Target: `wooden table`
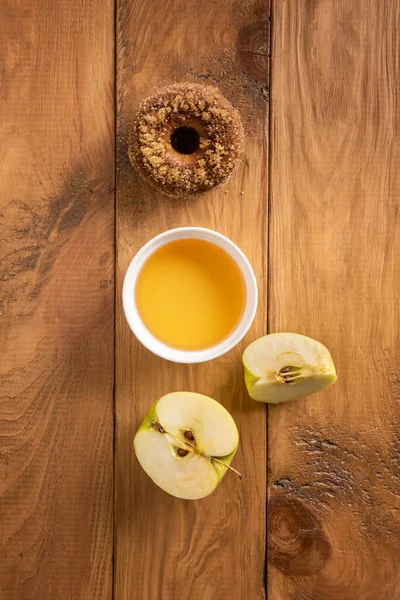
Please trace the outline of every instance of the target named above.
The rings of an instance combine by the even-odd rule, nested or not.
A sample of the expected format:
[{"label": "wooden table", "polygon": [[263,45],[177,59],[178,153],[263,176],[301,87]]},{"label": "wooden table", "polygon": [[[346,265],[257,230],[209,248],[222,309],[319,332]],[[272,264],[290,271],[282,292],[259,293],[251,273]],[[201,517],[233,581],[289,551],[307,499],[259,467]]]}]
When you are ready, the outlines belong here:
[{"label": "wooden table", "polygon": [[[400,0],[272,0],[172,0],[3,0],[0,5],[1,385],[0,424],[0,600],[262,600],[390,600],[400,598],[400,304],[400,142]],[[219,360],[195,366],[173,365],[153,356],[134,339],[122,315],[121,284],[128,263],[144,241],[163,230],[180,225],[209,226],[231,237],[249,256],[259,281],[260,303],[256,321],[243,343]],[[227,185],[196,200],[167,199],[139,180],[127,158],[127,137],[138,103],[156,87],[176,81],[210,82],[218,87],[240,109],[246,129],[245,160]],[[240,428],[241,443],[234,465],[246,475],[243,483],[228,474],[214,494],[203,501],[187,502],[175,499],[156,488],[140,468],[132,450],[132,438],[149,405],[162,394],[181,388],[211,395],[231,411]],[[247,398],[239,359],[246,344],[266,332],[298,331],[320,340],[332,350],[339,382],[329,390],[294,403],[268,408]]]}]

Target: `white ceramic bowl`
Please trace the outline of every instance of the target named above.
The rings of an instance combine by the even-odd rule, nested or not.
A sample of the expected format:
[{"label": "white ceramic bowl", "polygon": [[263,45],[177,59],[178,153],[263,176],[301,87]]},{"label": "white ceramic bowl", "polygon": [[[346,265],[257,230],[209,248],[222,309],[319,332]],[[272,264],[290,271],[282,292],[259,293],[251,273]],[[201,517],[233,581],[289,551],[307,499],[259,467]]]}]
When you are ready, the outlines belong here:
[{"label": "white ceramic bowl", "polygon": [[[198,363],[207,361],[223,355],[235,346],[244,336],[252,324],[256,312],[258,296],[257,284],[253,270],[248,260],[241,250],[228,238],[212,230],[198,227],[183,227],[166,231],[147,242],[137,253],[128,267],[124,280],[122,294],[124,312],[129,325],[132,331],[141,343],[153,353],[167,360],[180,363]],[[238,266],[243,276],[246,289],[246,304],[241,320],[229,336],[219,343],[206,349],[195,351],[187,351],[169,347],[151,334],[142,322],[136,306],[134,292],[137,278],[140,271],[145,262],[153,252],[164,245],[176,240],[189,238],[201,239],[212,243],[222,248],[228,253]]]}]

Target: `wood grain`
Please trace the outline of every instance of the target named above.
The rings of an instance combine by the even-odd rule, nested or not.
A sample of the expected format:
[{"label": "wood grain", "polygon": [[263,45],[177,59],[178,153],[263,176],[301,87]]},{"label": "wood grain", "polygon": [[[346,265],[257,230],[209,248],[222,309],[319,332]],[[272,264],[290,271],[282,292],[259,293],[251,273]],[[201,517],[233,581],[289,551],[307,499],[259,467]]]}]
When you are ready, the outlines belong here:
[{"label": "wood grain", "polygon": [[[255,269],[260,286],[260,311],[245,343],[265,332],[265,304],[267,233],[267,127],[268,8],[265,2],[173,0],[141,2],[137,0],[119,0],[117,11],[118,56],[117,63],[117,255],[116,390],[116,498],[115,599],[133,598],[140,600],[212,599],[217,600],[258,600],[264,597],[266,466],[266,407],[250,402],[244,389],[240,358],[244,343],[219,360],[195,366],[178,365],[164,361],[152,355],[135,340],[124,319],[120,299],[122,281],[127,267],[134,254],[148,239],[168,228],[188,225],[207,226],[231,237],[247,254]],[[246,127],[247,137],[244,161],[227,185],[200,198],[188,200],[167,198],[140,180],[128,161],[126,140],[139,102],[159,86],[181,81],[206,82],[216,85],[241,112]],[[243,483],[228,475],[211,497],[193,502],[175,499],[157,488],[141,469],[133,453],[132,442],[136,430],[151,404],[162,395],[172,390],[189,390],[211,395],[231,411],[240,429],[242,441],[234,465],[246,475]]]},{"label": "wood grain", "polygon": [[1,340],[0,379],[0,598],[6,600],[110,600],[112,589],[113,397],[114,131],[114,10],[112,0],[100,0],[68,2],[5,0],[0,5],[0,261]]},{"label": "wood grain", "polygon": [[273,2],[273,23],[271,115],[271,183],[269,331],[297,331],[319,339],[331,349],[339,373],[335,387],[308,399],[269,409],[269,560],[268,597],[272,600],[352,600],[393,600],[400,596],[400,484],[399,469],[400,385],[399,235],[400,161],[399,46],[400,2],[346,2],[326,0]]},{"label": "wood grain", "polygon": [[[205,600],[261,600],[267,591],[270,600],[390,600],[400,596],[400,509],[399,260],[399,58],[400,2],[305,0],[274,1],[273,8],[269,263],[267,257],[269,7],[258,0],[151,1],[117,0],[117,115],[118,121],[116,382],[115,531],[115,581],[112,585],[114,224],[114,9],[112,0],[65,2],[6,0],[0,5],[0,342],[0,600],[127,600]],[[252,329],[242,344],[220,360],[196,366],[173,365],[155,357],[137,343],[124,321],[120,299],[121,283],[130,260],[143,243],[161,231],[180,225],[209,226],[231,237],[249,255],[260,285],[260,310]],[[246,158],[227,186],[193,200],[165,198],[139,179],[127,160],[126,140],[139,102],[157,87],[179,81],[214,83],[240,109],[246,129]],[[152,401],[176,388],[213,395],[232,412],[241,432],[241,445],[234,464],[246,475],[243,483],[228,475],[210,498],[195,503],[176,500],[155,487],[139,467],[132,450],[132,437]],[[247,399],[239,357],[245,344],[265,332],[267,271],[269,275],[269,331],[292,330],[320,339],[332,350],[340,379],[332,389],[302,401],[269,409],[268,590],[264,588],[266,473],[266,408]]]}]

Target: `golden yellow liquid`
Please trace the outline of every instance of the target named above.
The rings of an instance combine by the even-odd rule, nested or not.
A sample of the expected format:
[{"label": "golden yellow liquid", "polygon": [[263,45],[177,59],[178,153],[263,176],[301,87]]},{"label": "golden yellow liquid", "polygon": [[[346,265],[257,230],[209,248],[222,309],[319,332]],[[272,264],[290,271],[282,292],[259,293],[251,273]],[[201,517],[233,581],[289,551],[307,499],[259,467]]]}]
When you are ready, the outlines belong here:
[{"label": "golden yellow liquid", "polygon": [[209,242],[197,239],[182,239],[165,245],[154,252],[144,264],[138,276],[135,291],[135,298],[138,311],[145,326],[156,338],[170,347],[183,350],[199,350],[211,347],[226,338],[237,325],[243,313],[245,301],[245,285],[242,274],[234,261],[224,250]]}]

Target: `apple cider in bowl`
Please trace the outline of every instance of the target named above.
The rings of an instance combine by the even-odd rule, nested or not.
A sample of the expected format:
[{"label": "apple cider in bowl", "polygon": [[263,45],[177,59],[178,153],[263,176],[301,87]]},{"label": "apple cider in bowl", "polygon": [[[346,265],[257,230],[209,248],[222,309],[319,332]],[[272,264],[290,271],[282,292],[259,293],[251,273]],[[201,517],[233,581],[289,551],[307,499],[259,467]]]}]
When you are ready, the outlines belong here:
[{"label": "apple cider in bowl", "polygon": [[202,350],[217,344],[229,336],[238,324],[243,313],[246,297],[245,283],[241,272],[236,263],[225,250],[211,242],[205,240],[192,238],[173,241],[162,246],[153,252],[146,261],[139,272],[134,293],[137,309],[143,323],[151,334],[169,347],[184,350]]},{"label": "apple cider in bowl", "polygon": [[214,359],[232,349],[244,336],[250,327],[256,313],[258,294],[255,276],[249,261],[241,250],[228,238],[215,231],[199,227],[183,227],[169,230],[149,240],[134,256],[125,275],[122,292],[123,306],[127,321],[133,333],[144,346],[158,356],[177,363],[198,363]]}]

